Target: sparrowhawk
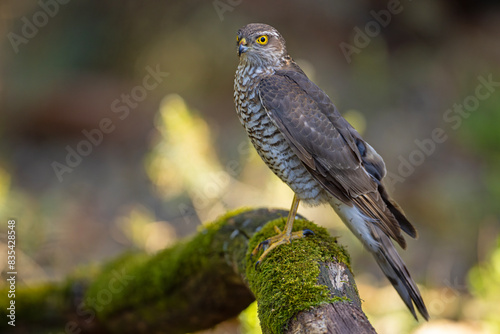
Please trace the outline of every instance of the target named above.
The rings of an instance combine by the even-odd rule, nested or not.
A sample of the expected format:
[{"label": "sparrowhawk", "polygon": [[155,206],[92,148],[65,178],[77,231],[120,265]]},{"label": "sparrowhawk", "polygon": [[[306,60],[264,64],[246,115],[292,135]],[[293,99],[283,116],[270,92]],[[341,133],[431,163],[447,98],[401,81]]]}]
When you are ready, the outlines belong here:
[{"label": "sparrowhawk", "polygon": [[[395,249],[391,238],[404,249],[406,244],[402,231],[415,239],[417,233],[400,208],[389,196],[382,183],[386,170],[383,159],[340,114],[328,96],[312,82],[287,53],[284,39],[276,29],[266,24],[254,23],[245,26],[238,31],[236,41],[239,62],[234,81],[234,99],[238,116],[257,152],[270,169],[292,189],[295,194],[284,231],[266,241],[267,248],[258,260],[257,265],[275,247],[314,232],[308,230],[292,232],[294,218],[300,201],[311,205],[330,204],[346,225],[361,241],[367,250],[373,254],[380,267],[412,313],[417,318],[413,304],[425,319],[430,318],[417,286],[410,276],[409,271]],[[257,247],[252,254],[257,254],[261,247]]]}]

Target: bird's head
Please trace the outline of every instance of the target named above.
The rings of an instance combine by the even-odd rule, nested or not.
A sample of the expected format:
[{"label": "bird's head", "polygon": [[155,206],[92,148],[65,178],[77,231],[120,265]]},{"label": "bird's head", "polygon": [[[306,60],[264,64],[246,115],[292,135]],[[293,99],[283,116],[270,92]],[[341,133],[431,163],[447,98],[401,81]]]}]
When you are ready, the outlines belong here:
[{"label": "bird's head", "polygon": [[251,23],[239,29],[236,37],[237,49],[237,53],[240,58],[240,63],[245,62],[251,65],[262,66],[270,66],[274,67],[279,65],[284,62],[285,58],[287,57],[287,53],[284,39],[276,29],[268,25],[260,23]]}]

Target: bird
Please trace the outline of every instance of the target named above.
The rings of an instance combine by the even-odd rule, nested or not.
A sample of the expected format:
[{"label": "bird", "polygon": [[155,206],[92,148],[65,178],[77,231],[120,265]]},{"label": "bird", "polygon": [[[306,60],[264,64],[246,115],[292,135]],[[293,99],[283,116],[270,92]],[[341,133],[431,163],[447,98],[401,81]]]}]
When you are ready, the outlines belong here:
[{"label": "bird", "polygon": [[402,232],[413,238],[417,238],[417,231],[407,218],[399,205],[390,197],[383,184],[383,179],[387,173],[383,159],[342,116],[326,93],[313,83],[287,52],[285,40],[275,27],[261,23],[250,23],[239,29],[236,38],[236,48],[239,59],[234,81],[234,100],[237,115],[258,154],[269,168],[295,192],[283,232],[276,228],[277,234],[261,243],[253,250],[252,255],[256,255],[260,250],[265,249],[257,261],[256,266],[274,249],[279,246],[315,233],[311,230],[293,231],[293,224],[300,202],[310,205],[329,204],[346,225],[374,257],[383,272],[400,296],[414,317],[418,320],[414,305],[424,319],[429,320],[429,314],[419,290],[393,243],[397,243],[402,249],[406,249],[406,242]]}]

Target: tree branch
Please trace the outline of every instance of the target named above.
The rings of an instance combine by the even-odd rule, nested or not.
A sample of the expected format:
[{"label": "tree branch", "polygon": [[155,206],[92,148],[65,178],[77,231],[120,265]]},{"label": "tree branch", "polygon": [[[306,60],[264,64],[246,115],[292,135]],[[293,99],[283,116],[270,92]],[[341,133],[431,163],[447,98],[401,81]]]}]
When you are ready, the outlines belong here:
[{"label": "tree branch", "polygon": [[[0,323],[0,328],[22,333],[33,330],[57,333],[184,333],[209,328],[222,321],[237,315],[257,298],[263,333],[375,333],[361,309],[360,302],[345,250],[321,227],[302,219],[295,220],[295,230],[309,228],[316,234],[278,247],[255,269],[255,258],[251,258],[250,252],[258,243],[274,234],[273,225],[283,226],[287,211],[260,209],[229,213],[214,223],[203,227],[194,237],[153,255],[138,253],[124,255],[99,269],[80,270],[62,283],[31,289],[19,287],[16,296],[16,327],[8,326],[5,321]],[[2,303],[7,300],[7,291],[0,291]],[[6,319],[5,308],[1,308],[0,316]]]}]

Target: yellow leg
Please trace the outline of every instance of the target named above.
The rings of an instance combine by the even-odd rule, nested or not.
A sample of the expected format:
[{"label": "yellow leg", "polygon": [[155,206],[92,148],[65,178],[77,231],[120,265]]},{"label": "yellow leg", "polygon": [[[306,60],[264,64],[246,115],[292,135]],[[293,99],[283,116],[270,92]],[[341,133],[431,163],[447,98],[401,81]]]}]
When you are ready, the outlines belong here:
[{"label": "yellow leg", "polygon": [[290,211],[289,212],[284,230],[286,235],[291,236],[293,227],[293,225],[297,212],[300,201],[300,199],[298,199],[296,194],[294,194],[294,196]]},{"label": "yellow leg", "polygon": [[315,233],[310,230],[306,229],[306,230],[294,232],[292,234],[294,220],[297,213],[298,207],[301,200],[294,194],[292,205],[288,215],[284,230],[285,231],[281,231],[277,226],[274,227],[277,235],[265,240],[258,245],[252,252],[252,256],[254,256],[263,248],[267,247],[263,253],[259,258],[255,265],[256,268],[262,261],[272,250],[280,245],[291,242],[291,240],[302,238],[308,235]]}]

